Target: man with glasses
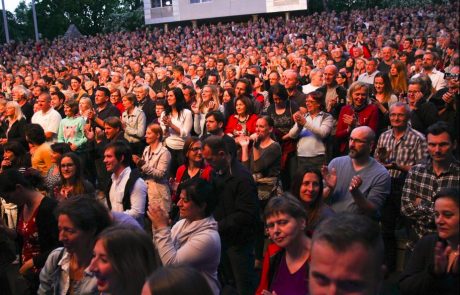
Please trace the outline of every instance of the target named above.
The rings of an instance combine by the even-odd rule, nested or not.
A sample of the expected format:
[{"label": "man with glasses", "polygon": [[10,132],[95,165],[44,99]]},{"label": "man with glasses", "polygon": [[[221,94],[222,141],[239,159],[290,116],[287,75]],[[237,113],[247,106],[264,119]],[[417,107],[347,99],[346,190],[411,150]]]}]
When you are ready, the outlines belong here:
[{"label": "man with glasses", "polygon": [[427,143],[424,135],[417,131],[411,128],[408,124],[410,117],[410,110],[406,103],[401,102],[397,102],[390,107],[389,120],[390,118],[391,129],[383,133],[380,137],[378,141],[374,157],[388,169],[391,177],[391,192],[389,197],[384,204],[382,210],[382,233],[385,246],[385,263],[389,272],[395,271],[396,263],[396,241],[395,230],[401,218],[400,214],[402,189],[407,173],[412,166],[421,162],[427,155]]},{"label": "man with glasses", "polygon": [[389,194],[391,186],[389,173],[383,166],[370,156],[371,151],[374,144],[375,134],[373,130],[367,126],[361,126],[354,129],[351,133],[349,141],[349,155],[335,158],[330,162],[329,166],[323,168],[327,187],[325,192],[325,196],[332,209],[336,212],[346,212],[364,214],[374,218],[378,218],[382,207]]},{"label": "man with glasses", "polygon": [[411,112],[410,120],[412,128],[420,132],[425,134],[428,127],[433,124],[439,120],[437,109],[435,105],[432,102],[428,101],[426,95],[425,96],[427,86],[426,82],[420,77],[410,79],[408,85],[408,95],[407,93],[408,102]]}]

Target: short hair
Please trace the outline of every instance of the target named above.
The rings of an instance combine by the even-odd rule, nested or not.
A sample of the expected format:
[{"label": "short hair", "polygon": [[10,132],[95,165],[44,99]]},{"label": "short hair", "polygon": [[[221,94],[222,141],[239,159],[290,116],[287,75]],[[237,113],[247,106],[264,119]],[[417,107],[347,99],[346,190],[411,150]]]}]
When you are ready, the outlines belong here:
[{"label": "short hair", "polygon": [[206,114],[205,119],[212,116],[218,123],[224,123],[225,125],[225,117],[223,113],[221,111],[217,110],[212,110],[214,111],[210,111]]},{"label": "short hair", "polygon": [[135,100],[137,100],[135,95],[132,93],[128,93],[126,94],[121,98],[124,98],[133,103],[137,101]]},{"label": "short hair", "polygon": [[69,79],[72,80],[76,80],[80,85],[81,83],[81,79],[77,76],[73,76]]},{"label": "short hair", "polygon": [[56,153],[58,153],[62,155],[66,153],[71,152],[71,150],[69,144],[61,142],[56,142],[58,143],[54,143],[50,146],[52,151]]},{"label": "short hair", "polygon": [[359,89],[366,88],[366,94],[369,88],[368,84],[364,82],[360,81],[356,81],[352,83],[349,88],[348,91],[347,95],[350,102],[352,102],[352,97],[353,93]]},{"label": "short hair", "polygon": [[155,257],[156,257],[155,248],[151,239],[145,232],[138,230],[132,227],[114,226],[106,229],[99,234],[97,240],[102,242],[107,254],[107,257],[111,265],[118,283],[123,293],[128,294],[140,294],[146,278],[158,267]]},{"label": "short hair", "polygon": [[26,126],[25,133],[26,138],[27,136],[28,141],[35,145],[40,145],[46,142],[46,138],[44,130],[42,126],[38,124],[29,124]]},{"label": "short hair", "polygon": [[66,101],[65,100],[64,105],[69,107],[74,115],[79,113],[79,106],[78,102],[74,99],[70,99]]},{"label": "short hair", "polygon": [[172,70],[176,72],[181,72],[179,73],[184,74],[184,68],[180,65],[176,65],[174,66],[173,66]]},{"label": "short hair", "polygon": [[119,117],[111,116],[104,119],[104,124],[106,124],[113,128],[122,130],[122,122],[120,118]]},{"label": "short hair", "polygon": [[181,266],[166,266],[157,270],[148,278],[146,283],[149,285],[151,294],[160,295],[174,295],[178,294],[189,295],[196,294],[197,289],[201,295],[212,295],[213,293],[205,277],[197,270],[189,266]]},{"label": "short hair", "polygon": [[90,196],[81,195],[79,196],[73,196],[72,198],[68,198],[60,202],[55,212],[55,216],[63,215],[67,215],[75,226],[82,231],[94,233],[93,239],[95,240],[98,234],[112,224],[111,218],[107,209],[101,202]]},{"label": "short hair", "polygon": [[58,98],[60,100],[65,101],[66,98],[64,93],[60,91],[58,91],[54,93]]},{"label": "short hair", "polygon": [[252,89],[252,85],[251,81],[247,78],[239,78],[235,83],[235,88],[238,83],[242,83],[245,84],[245,94],[247,95],[251,95],[253,90]]},{"label": "short hair", "polygon": [[316,101],[320,106],[320,109],[323,110],[325,109],[325,100],[323,92],[314,90],[316,91],[314,91],[311,92],[306,95],[307,98],[310,97]]},{"label": "short hair", "polygon": [[435,201],[439,199],[446,198],[450,199],[451,200],[455,203],[458,208],[459,206],[459,201],[460,191],[458,187],[444,187],[446,188],[441,188],[435,196],[434,199]]},{"label": "short hair", "polygon": [[43,97],[47,102],[50,102],[51,101],[51,97],[48,91],[44,92],[42,92],[39,96],[39,97]]},{"label": "short hair", "polygon": [[313,237],[312,246],[319,241],[324,241],[337,252],[344,252],[357,243],[374,252],[374,256],[377,261],[379,266],[383,264],[383,254],[384,250],[383,246],[383,242],[379,227],[377,223],[364,215],[360,215],[347,213],[339,213],[321,222],[314,232]]},{"label": "short hair", "polygon": [[391,105],[389,109],[391,115],[391,113],[393,108],[398,107],[403,107],[405,110],[407,117],[410,118],[411,114],[410,108],[408,104],[403,102],[401,102],[399,101]]},{"label": "short hair", "polygon": [[264,210],[264,217],[265,221],[270,217],[280,214],[287,214],[297,219],[307,219],[307,213],[305,208],[300,201],[289,193],[285,193],[283,196],[271,198],[267,204]]},{"label": "short hair", "polygon": [[229,151],[227,146],[225,142],[222,137],[213,135],[206,138],[203,144],[203,148],[204,146],[208,146],[211,150],[214,155],[222,151],[226,154],[229,155]]},{"label": "short hair", "polygon": [[427,128],[427,138],[429,134],[435,135],[436,136],[441,134],[445,132],[449,135],[450,140],[452,143],[456,140],[454,136],[454,134],[448,123],[443,121],[439,121],[431,125]]},{"label": "short hair", "polygon": [[105,97],[110,97],[110,91],[107,87],[99,86],[94,90],[97,91],[101,91],[103,92]]},{"label": "short hair", "polygon": [[216,207],[219,200],[216,197],[213,185],[207,181],[201,178],[195,178],[183,183],[181,191],[185,191],[187,198],[193,201],[196,205],[200,207],[206,204],[205,211],[205,216],[207,217],[211,215]]},{"label": "short hair", "polygon": [[109,149],[113,149],[115,156],[115,158],[119,161],[126,167],[130,166],[132,163],[132,152],[130,146],[126,143],[122,141],[118,140],[110,143],[105,147],[104,151],[105,151]]},{"label": "short hair", "polygon": [[273,102],[273,95],[277,95],[282,101],[286,101],[287,100],[289,96],[285,86],[278,83],[277,83],[269,87],[269,91],[268,89],[269,100],[272,104]]}]

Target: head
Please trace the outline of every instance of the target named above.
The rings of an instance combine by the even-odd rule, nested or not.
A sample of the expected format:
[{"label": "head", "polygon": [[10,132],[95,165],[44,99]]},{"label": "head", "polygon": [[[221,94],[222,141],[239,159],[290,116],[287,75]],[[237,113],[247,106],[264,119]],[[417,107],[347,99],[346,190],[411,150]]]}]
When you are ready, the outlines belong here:
[{"label": "head", "polygon": [[368,59],[366,63],[366,71],[369,75],[370,74],[374,73],[377,69],[378,63],[376,59],[374,58],[370,58],[372,59]]},{"label": "head", "polygon": [[157,143],[162,141],[163,137],[163,131],[160,126],[160,125],[156,123],[153,123],[147,126],[145,136],[146,143],[150,145],[151,144]]},{"label": "head", "polygon": [[279,84],[280,82],[280,76],[278,72],[277,71],[274,71],[270,72],[268,79],[269,77],[269,85],[272,86],[276,84]]},{"label": "head", "polygon": [[389,115],[390,123],[391,127],[400,130],[404,130],[407,128],[409,120],[410,120],[410,110],[409,106],[405,103],[401,102],[397,102],[391,106],[390,109]]},{"label": "head", "polygon": [[7,141],[3,146],[3,159],[6,160],[10,161],[12,167],[16,167],[27,166],[26,164],[26,160],[28,157],[27,152],[23,145],[20,143],[16,141]]},{"label": "head", "polygon": [[316,207],[320,204],[322,204],[323,180],[321,172],[317,169],[313,167],[306,167],[305,169],[297,171],[293,179],[291,190],[291,194],[299,199],[303,203],[306,208],[312,208]]},{"label": "head", "polygon": [[203,146],[203,156],[207,163],[216,171],[226,171],[229,167],[231,159],[231,156],[226,145],[224,140],[220,136],[213,135],[205,139]]},{"label": "head", "polygon": [[309,279],[309,287],[311,294],[358,294],[369,295],[378,294],[383,280],[383,243],[378,224],[363,215],[343,214],[336,214],[323,222],[317,227],[313,235]]},{"label": "head", "polygon": [[148,235],[144,232],[128,227],[115,226],[106,229],[99,234],[93,250],[93,257],[90,264],[90,269],[95,275],[97,279],[97,285],[100,292],[108,293],[116,295],[121,294],[140,294],[144,283],[149,274],[153,272],[157,267],[155,259],[154,245]]},{"label": "head", "polygon": [[136,87],[134,93],[137,100],[137,101],[141,101],[147,96],[148,92],[148,87],[143,85],[139,85],[141,86]]},{"label": "head", "polygon": [[235,110],[237,115],[241,116],[245,116],[250,115],[254,113],[253,106],[253,104],[249,97],[245,96],[239,96],[235,101]]},{"label": "head", "polygon": [[288,248],[299,241],[305,234],[307,213],[304,207],[298,199],[288,194],[281,197],[274,197],[270,199],[264,210],[264,217],[268,233],[271,240],[280,247],[284,248]]},{"label": "head", "polygon": [[85,111],[90,110],[93,108],[92,102],[90,98],[88,97],[81,97],[79,103],[79,110],[80,114],[83,114]]},{"label": "head", "polygon": [[225,118],[221,111],[215,110],[216,111],[211,111],[207,113],[205,118],[206,122],[206,128],[208,132],[214,135],[220,134],[222,132],[224,124],[225,124]]},{"label": "head", "polygon": [[202,152],[202,144],[199,138],[197,137],[192,136],[190,137],[189,137],[185,140],[184,145],[183,152],[185,159],[187,159],[185,165],[189,166],[192,162],[197,166],[202,166],[203,159]]},{"label": "head", "polygon": [[6,116],[11,119],[14,119],[19,120],[24,117],[20,105],[15,101],[8,101],[5,108],[5,116]]},{"label": "head", "polygon": [[161,99],[157,99],[157,101],[155,103],[155,112],[157,117],[160,117],[163,112],[165,111],[165,107],[166,103],[165,100]]},{"label": "head", "polygon": [[119,117],[109,117],[105,119],[104,120],[104,133],[107,139],[110,140],[114,139],[117,135],[122,129],[122,123]]},{"label": "head", "polygon": [[201,273],[192,267],[186,266],[165,266],[155,271],[147,280],[144,285],[141,295],[174,295],[178,294],[187,295],[192,295],[196,294],[196,290],[200,290],[200,294],[205,295],[212,295],[213,293],[208,283]]},{"label": "head", "polygon": [[68,117],[72,117],[78,114],[79,112],[79,105],[77,101],[73,99],[70,99],[64,102],[64,114]]},{"label": "head", "polygon": [[118,174],[131,164],[132,154],[131,150],[128,144],[124,142],[120,141],[114,141],[116,142],[109,143],[106,147],[104,151],[104,163],[108,172]]},{"label": "head", "polygon": [[30,201],[36,197],[37,190],[46,190],[43,179],[39,171],[31,168],[22,173],[16,169],[12,168],[3,171],[0,175],[0,192],[5,201],[9,203],[15,203],[18,207],[23,206],[26,202]]},{"label": "head", "polygon": [[423,62],[422,67],[423,65],[424,70],[429,71],[433,70],[438,60],[438,55],[434,52],[430,51],[432,52],[425,52],[425,54],[423,56]]},{"label": "head", "polygon": [[83,182],[83,168],[79,157],[73,152],[68,152],[70,153],[63,154],[59,162],[59,169],[61,177],[61,183],[74,184],[78,181]]},{"label": "head", "polygon": [[379,72],[375,75],[374,80],[374,88],[376,93],[384,93],[386,97],[391,95],[393,91],[390,80],[387,74]]},{"label": "head", "polygon": [[76,92],[80,91],[81,87],[81,79],[77,76],[72,76],[70,80],[70,86],[72,90],[72,91]]},{"label": "head", "polygon": [[51,97],[49,93],[45,92],[41,94],[40,94],[37,100],[37,102],[38,106],[43,113],[47,112],[51,107]]},{"label": "head", "polygon": [[460,192],[458,188],[443,188],[436,194],[435,199],[434,207],[435,215],[435,221],[437,228],[438,236],[442,239],[452,242],[458,243],[459,235],[459,198]]},{"label": "head", "polygon": [[52,92],[51,95],[51,104],[54,109],[60,109],[63,104],[65,100],[65,94],[60,91],[56,91],[58,92]]},{"label": "head", "polygon": [[210,216],[213,212],[217,204],[217,200],[215,197],[215,193],[212,184],[200,178],[194,178],[187,181],[182,184],[181,187],[180,197],[178,202],[178,206],[180,210],[180,217],[192,221],[199,220]]},{"label": "head", "polygon": [[427,138],[428,152],[434,163],[439,164],[444,164],[448,163],[452,160],[454,151],[457,143],[452,131],[447,123],[443,121],[439,121],[428,127],[427,132]]},{"label": "head", "polygon": [[110,102],[114,105],[118,104],[121,100],[121,93],[119,88],[115,88],[112,92],[111,90],[110,98]]},{"label": "head", "polygon": [[338,71],[337,67],[334,65],[327,65],[324,69],[323,76],[324,84],[328,86],[331,86],[335,85],[336,81],[335,81]]},{"label": "head", "polygon": [[25,134],[27,142],[32,145],[35,146],[39,146],[44,143],[46,142],[46,138],[44,130],[39,124],[28,124],[25,130]]},{"label": "head", "polygon": [[353,83],[349,86],[348,93],[348,98],[351,102],[354,107],[362,107],[362,106],[367,104],[368,102],[368,84],[363,82],[357,81]]},{"label": "head", "polygon": [[70,146],[68,144],[64,143],[54,143],[50,146],[52,151],[51,154],[51,161],[56,164],[60,163],[60,160],[63,154],[65,154],[71,152]]},{"label": "head", "polygon": [[59,239],[68,252],[72,253],[84,251],[91,253],[93,247],[97,236],[101,231],[111,225],[111,218],[106,207],[92,196],[87,196],[81,195],[66,199],[60,202],[55,212],[58,219]]},{"label": "head", "polygon": [[286,89],[290,91],[295,89],[297,87],[299,80],[297,72],[293,70],[287,70],[283,72],[284,80],[284,85]]},{"label": "head", "polygon": [[324,110],[325,106],[324,96],[322,92],[316,91],[312,91],[314,92],[311,92],[307,95],[306,100],[307,111],[312,114],[316,114],[322,110]]},{"label": "head", "polygon": [[108,88],[104,87],[97,87],[95,93],[95,101],[96,105],[100,107],[104,107],[108,102],[110,99],[110,91]]},{"label": "head", "polygon": [[240,79],[236,81],[235,88],[235,93],[236,97],[239,97],[245,95],[250,95],[252,92],[252,86],[251,81],[245,78],[240,78]]},{"label": "head", "polygon": [[375,138],[375,133],[370,127],[366,126],[361,126],[354,129],[351,133],[349,140],[349,154],[350,158],[355,159],[364,159],[369,157],[374,144]]},{"label": "head", "polygon": [[136,101],[136,96],[132,93],[126,93],[122,98],[122,103],[125,110],[130,110],[134,109]]},{"label": "head", "polygon": [[166,114],[170,114],[172,109],[172,108],[176,108],[178,112],[181,112],[186,106],[186,102],[183,93],[181,89],[176,87],[168,92],[167,99]]},{"label": "head", "polygon": [[275,84],[270,87],[268,92],[269,96],[269,101],[274,103],[277,105],[283,105],[287,99],[288,98],[288,94],[286,89],[283,85],[279,84]]}]

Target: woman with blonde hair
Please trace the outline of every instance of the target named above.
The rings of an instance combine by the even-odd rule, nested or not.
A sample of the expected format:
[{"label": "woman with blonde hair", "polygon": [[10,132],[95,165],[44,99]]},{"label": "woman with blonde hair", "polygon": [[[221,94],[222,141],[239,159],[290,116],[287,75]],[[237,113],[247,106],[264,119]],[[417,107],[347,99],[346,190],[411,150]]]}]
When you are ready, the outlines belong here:
[{"label": "woman with blonde hair", "polygon": [[403,62],[399,61],[400,60],[396,60],[391,63],[390,71],[388,75],[390,79],[391,85],[395,94],[398,96],[402,93],[407,92],[408,88],[408,84],[407,69]]},{"label": "woman with blonde hair", "polygon": [[0,139],[0,144],[4,144],[10,141],[16,141],[20,143],[25,147],[27,147],[25,136],[25,132],[26,120],[22,112],[20,105],[15,101],[10,101],[6,103],[5,111],[5,115],[6,119],[2,127],[4,131],[6,138]]},{"label": "woman with blonde hair", "polygon": [[216,110],[223,111],[223,107],[220,103],[218,89],[215,85],[205,85],[197,97],[197,102],[191,105],[192,110],[194,114],[194,129],[198,136],[203,135],[205,124],[205,120],[206,114],[210,111]]}]

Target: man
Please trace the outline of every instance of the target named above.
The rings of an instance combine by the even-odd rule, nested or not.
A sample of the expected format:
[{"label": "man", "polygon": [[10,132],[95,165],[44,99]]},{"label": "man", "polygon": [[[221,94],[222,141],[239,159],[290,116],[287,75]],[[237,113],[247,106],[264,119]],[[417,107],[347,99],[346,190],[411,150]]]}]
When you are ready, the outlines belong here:
[{"label": "man", "polygon": [[310,94],[309,93],[314,91],[323,85],[323,70],[318,68],[316,68],[310,71],[309,77],[311,82],[309,84],[305,85],[302,86],[302,92],[306,94]]},{"label": "man", "polygon": [[177,87],[178,87],[179,84],[183,84],[189,86],[194,86],[191,80],[184,75],[184,69],[183,67],[179,65],[175,65],[172,70],[174,79],[173,80],[169,85],[170,90],[171,89]]},{"label": "man", "polygon": [[402,49],[399,51],[406,53],[407,55],[407,62],[408,64],[412,64],[414,61],[415,53],[415,49],[413,48],[414,42],[413,38],[407,37],[406,37],[402,43]]},{"label": "man", "polygon": [[207,81],[206,72],[204,66],[200,65],[198,66],[197,67],[197,74],[198,78],[194,84],[196,89],[202,89],[206,84],[207,86]]},{"label": "man", "polygon": [[331,51],[331,55],[335,66],[339,69],[340,69],[344,68],[346,64],[346,60],[343,56],[343,51],[340,47],[336,47]]},{"label": "man", "polygon": [[65,94],[60,91],[56,92],[54,92],[50,93],[51,97],[51,105],[53,108],[55,110],[60,114],[61,118],[65,118],[64,108]]},{"label": "man", "polygon": [[[445,87],[446,87],[447,84],[444,78],[444,73],[440,71],[438,71],[435,67],[439,59],[437,54],[433,52],[426,52],[423,56],[423,61],[422,66],[423,68],[422,73],[423,73],[429,76],[432,82],[432,88],[436,90],[437,91]],[[420,76],[420,74],[418,74],[413,77],[416,78]]]},{"label": "man", "polygon": [[379,295],[384,276],[383,255],[383,245],[378,226],[375,222],[363,216],[348,214],[337,214],[321,223],[314,231],[311,249],[311,260],[309,270],[309,291],[311,295],[335,294],[372,295]]},{"label": "man", "polygon": [[83,97],[89,97],[85,90],[81,88],[81,80],[80,78],[76,76],[72,76],[70,80],[70,87],[73,93],[74,93],[73,98],[78,102]]},{"label": "man", "polygon": [[207,112],[205,119],[205,131],[202,136],[202,141],[212,135],[221,137],[224,141],[232,157],[235,157],[237,154],[237,146],[233,137],[231,137],[224,133],[224,129],[225,119],[223,113],[217,110]]},{"label": "man", "polygon": [[61,119],[61,115],[55,110],[51,106],[51,96],[47,93],[42,93],[38,98],[37,103],[41,111],[36,112],[32,117],[31,122],[40,125],[44,130],[47,143],[52,143],[56,141],[60,123]]},{"label": "man", "polygon": [[149,94],[149,87],[145,85],[139,85],[139,86],[135,88],[135,94],[137,101],[137,106],[145,113],[147,125],[154,121],[156,118],[155,108],[155,104],[153,100],[149,97],[148,92]]},{"label": "man", "polygon": [[389,73],[391,66],[392,63],[394,59],[393,58],[393,50],[390,46],[386,46],[381,49],[381,61],[377,68],[377,70],[381,72],[386,74]]},{"label": "man", "polygon": [[219,82],[218,76],[215,72],[211,72],[208,74],[207,83],[209,85],[213,85],[217,86]]},{"label": "man", "polygon": [[434,197],[441,188],[459,187],[460,183],[460,162],[453,156],[453,151],[456,147],[456,139],[452,137],[452,134],[447,123],[443,122],[437,122],[429,127],[427,131],[428,159],[424,162],[414,166],[410,169],[403,188],[401,200],[401,212],[410,222],[409,226],[410,232],[409,237],[408,250],[412,251],[415,243],[425,235],[436,232],[436,228],[434,222]]},{"label": "man", "polygon": [[188,79],[189,77],[194,85],[199,78],[196,70],[197,66],[194,64],[190,64],[187,69]]},{"label": "man", "polygon": [[425,81],[421,77],[415,78],[416,77],[409,79],[408,86],[408,92],[407,94],[408,104],[411,110],[411,115],[410,120],[412,128],[420,132],[425,134],[428,127],[433,124],[439,120],[439,118],[436,106],[431,102],[426,100],[430,95],[430,89],[426,89],[429,87]]},{"label": "man", "polygon": [[390,107],[389,120],[390,118],[391,129],[383,133],[380,137],[378,141],[374,157],[384,165],[389,171],[391,178],[391,194],[384,204],[382,210],[382,216],[381,220],[382,226],[382,231],[385,247],[385,262],[389,272],[395,271],[396,262],[396,241],[395,232],[398,222],[401,218],[400,214],[402,189],[407,173],[413,165],[420,163],[426,158],[427,150],[427,146],[425,136],[421,133],[413,129],[409,126],[410,110],[406,103],[401,102],[397,102]]},{"label": "man", "polygon": [[158,100],[159,99],[165,99],[166,97],[166,92],[170,89],[168,85],[172,82],[171,78],[167,76],[167,71],[166,69],[161,67],[157,67],[155,70],[157,75],[157,79],[154,83],[152,87],[156,94]]},{"label": "man", "polygon": [[349,141],[349,155],[335,158],[330,163],[326,172],[327,186],[330,192],[326,192],[326,198],[329,194],[328,202],[335,212],[342,212],[361,213],[376,218],[380,217],[380,210],[389,194],[391,186],[389,173],[385,168],[369,155],[374,145],[375,135],[372,129],[367,126],[362,126],[354,129],[351,133]]},{"label": "man", "polygon": [[129,215],[138,221],[142,226],[145,212],[146,199],[147,193],[147,187],[138,170],[131,170],[130,166],[132,154],[129,145],[124,142],[117,141],[107,145],[104,152],[104,163],[108,172],[112,173],[111,180],[105,195],[109,209],[116,212],[123,212]]},{"label": "man", "polygon": [[109,102],[110,96],[110,92],[108,88],[104,87],[97,87],[95,93],[95,102],[97,106],[96,112],[90,112],[88,115],[88,119],[93,121],[99,128],[104,128],[104,119],[114,116],[116,117],[120,117],[120,113],[118,109],[113,105]]},{"label": "man", "polygon": [[232,157],[229,152],[224,140],[220,137],[216,136],[211,136],[204,141],[203,156],[208,163],[212,166],[214,172],[213,179],[217,191],[216,196],[220,202],[214,212],[214,216],[217,222],[222,243],[221,269],[226,281],[230,278],[234,278],[234,281],[238,294],[244,295],[249,294],[254,294],[256,287],[256,275],[254,271],[254,234],[256,230],[259,215],[257,194],[257,190],[251,174],[240,162]]},{"label": "man", "polygon": [[377,60],[374,58],[370,58],[372,59],[367,60],[366,65],[366,72],[362,74],[358,77],[358,81],[359,81],[372,85],[374,84],[374,79],[376,74],[380,72],[378,71],[377,70]]},{"label": "man", "polygon": [[288,93],[288,99],[289,99],[296,102],[299,107],[299,108],[304,114],[306,111],[306,106],[305,104],[306,94],[299,90],[298,87],[299,81],[299,77],[297,72],[293,70],[286,70],[283,74],[284,81],[284,85]]},{"label": "man", "polygon": [[[224,59],[220,59],[217,61],[216,68],[219,79],[218,80],[222,83],[226,80],[226,73],[225,69],[226,63]],[[224,85],[220,85],[222,86]]]},{"label": "man", "polygon": [[323,78],[324,82],[323,86],[316,89],[324,94],[325,98],[326,110],[329,113],[337,120],[341,109],[345,104],[347,94],[347,90],[343,87],[338,85],[336,81],[338,70],[336,66],[332,65],[327,65],[324,69]]}]

